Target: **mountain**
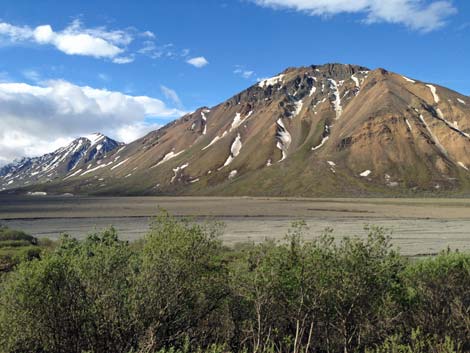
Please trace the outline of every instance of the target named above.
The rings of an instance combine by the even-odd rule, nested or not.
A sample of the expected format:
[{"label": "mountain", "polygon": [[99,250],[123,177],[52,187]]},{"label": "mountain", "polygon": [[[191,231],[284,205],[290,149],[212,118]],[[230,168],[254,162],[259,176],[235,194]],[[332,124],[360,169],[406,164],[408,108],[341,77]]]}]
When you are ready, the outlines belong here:
[{"label": "mountain", "polygon": [[0,169],[0,190],[11,189],[30,185],[67,180],[67,177],[77,175],[87,166],[91,166],[95,163],[98,163],[114,150],[122,144],[111,139],[99,133],[95,133],[88,136],[77,138],[67,146],[59,149],[53,152],[39,157],[29,158],[26,157],[5,166]]},{"label": "mountain", "polygon": [[86,171],[70,173],[47,184],[37,185],[26,190],[91,194],[150,195],[259,195],[282,196],[340,196],[442,194],[470,194],[470,98],[443,87],[412,79],[380,68],[372,70],[356,65],[328,64],[288,69],[276,76],[263,80],[215,107],[203,107],[111,153],[101,160],[88,165]]}]

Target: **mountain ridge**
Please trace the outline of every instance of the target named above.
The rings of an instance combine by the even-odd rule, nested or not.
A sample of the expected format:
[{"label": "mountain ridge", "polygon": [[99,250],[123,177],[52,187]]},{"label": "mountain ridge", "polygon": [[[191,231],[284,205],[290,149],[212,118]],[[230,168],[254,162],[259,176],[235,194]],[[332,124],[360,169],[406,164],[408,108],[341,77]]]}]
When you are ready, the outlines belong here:
[{"label": "mountain ridge", "polygon": [[100,133],[93,133],[88,135],[76,138],[66,146],[60,148],[50,153],[37,157],[24,157],[0,168],[0,190],[5,190],[9,187],[13,188],[25,186],[31,184],[51,182],[55,179],[62,178],[67,179],[68,175],[86,165],[90,165],[94,161],[98,161],[104,158],[110,152],[122,144]]},{"label": "mountain ridge", "polygon": [[467,97],[444,87],[412,79],[380,68],[373,70],[358,65],[326,64],[286,69],[277,75],[260,81],[214,107],[202,107],[110,153],[103,160],[88,167],[89,173],[63,177],[52,182],[23,189],[82,194],[125,195],[227,195],[294,196],[397,195],[415,193],[464,193],[470,191],[469,173],[470,159],[470,101]]}]

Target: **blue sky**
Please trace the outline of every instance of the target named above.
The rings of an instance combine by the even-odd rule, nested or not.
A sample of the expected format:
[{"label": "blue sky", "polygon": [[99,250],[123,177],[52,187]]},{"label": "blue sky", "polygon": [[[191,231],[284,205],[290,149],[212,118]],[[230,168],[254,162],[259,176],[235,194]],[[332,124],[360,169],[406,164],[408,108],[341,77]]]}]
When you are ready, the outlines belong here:
[{"label": "blue sky", "polygon": [[99,130],[121,140],[129,141],[156,127],[200,106],[217,104],[253,84],[258,79],[274,75],[288,67],[333,62],[358,64],[373,68],[381,67],[418,79],[443,85],[465,94],[470,95],[470,2],[462,0],[222,0],[77,1],[41,1],[39,6],[28,0],[3,0],[0,10],[0,134],[0,164],[23,155],[36,155],[55,148],[78,136]]}]

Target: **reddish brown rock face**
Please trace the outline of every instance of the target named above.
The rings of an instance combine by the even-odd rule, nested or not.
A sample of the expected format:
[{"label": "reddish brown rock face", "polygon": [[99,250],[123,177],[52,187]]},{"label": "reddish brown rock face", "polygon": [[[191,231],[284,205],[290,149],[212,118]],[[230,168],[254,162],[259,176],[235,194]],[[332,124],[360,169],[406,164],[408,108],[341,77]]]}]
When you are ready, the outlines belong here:
[{"label": "reddish brown rock face", "polygon": [[446,88],[421,82],[381,69],[371,71],[363,67],[350,65],[328,64],[321,66],[291,68],[272,78],[260,82],[213,108],[201,108],[128,145],[123,149],[115,149],[103,160],[93,163],[91,169],[105,165],[88,174],[67,175],[48,186],[51,191],[102,194],[156,194],[338,196],[393,194],[445,191],[455,193],[470,191],[470,99]]}]

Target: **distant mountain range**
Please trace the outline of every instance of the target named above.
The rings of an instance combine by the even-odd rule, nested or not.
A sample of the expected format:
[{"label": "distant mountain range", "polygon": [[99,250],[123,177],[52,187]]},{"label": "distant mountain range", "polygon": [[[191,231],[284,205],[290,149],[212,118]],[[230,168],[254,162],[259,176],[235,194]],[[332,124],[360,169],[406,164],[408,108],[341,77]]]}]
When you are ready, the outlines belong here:
[{"label": "distant mountain range", "polygon": [[470,194],[470,101],[468,97],[443,87],[419,81],[381,69],[372,70],[356,65],[327,64],[288,69],[276,76],[262,81],[213,108],[203,107],[127,145],[121,144],[100,134],[78,139],[68,146],[39,158],[27,158],[0,169],[0,189],[22,192],[39,192],[107,195],[240,195],[293,196],[341,196],[439,194]]},{"label": "distant mountain range", "polygon": [[95,133],[88,136],[77,138],[67,146],[59,149],[51,153],[38,157],[30,158],[26,157],[7,165],[0,169],[0,189],[9,189],[33,185],[55,181],[64,181],[76,175],[80,175],[87,171],[91,173],[91,168],[94,164],[98,165],[111,151],[124,144],[115,141],[99,133]]}]

